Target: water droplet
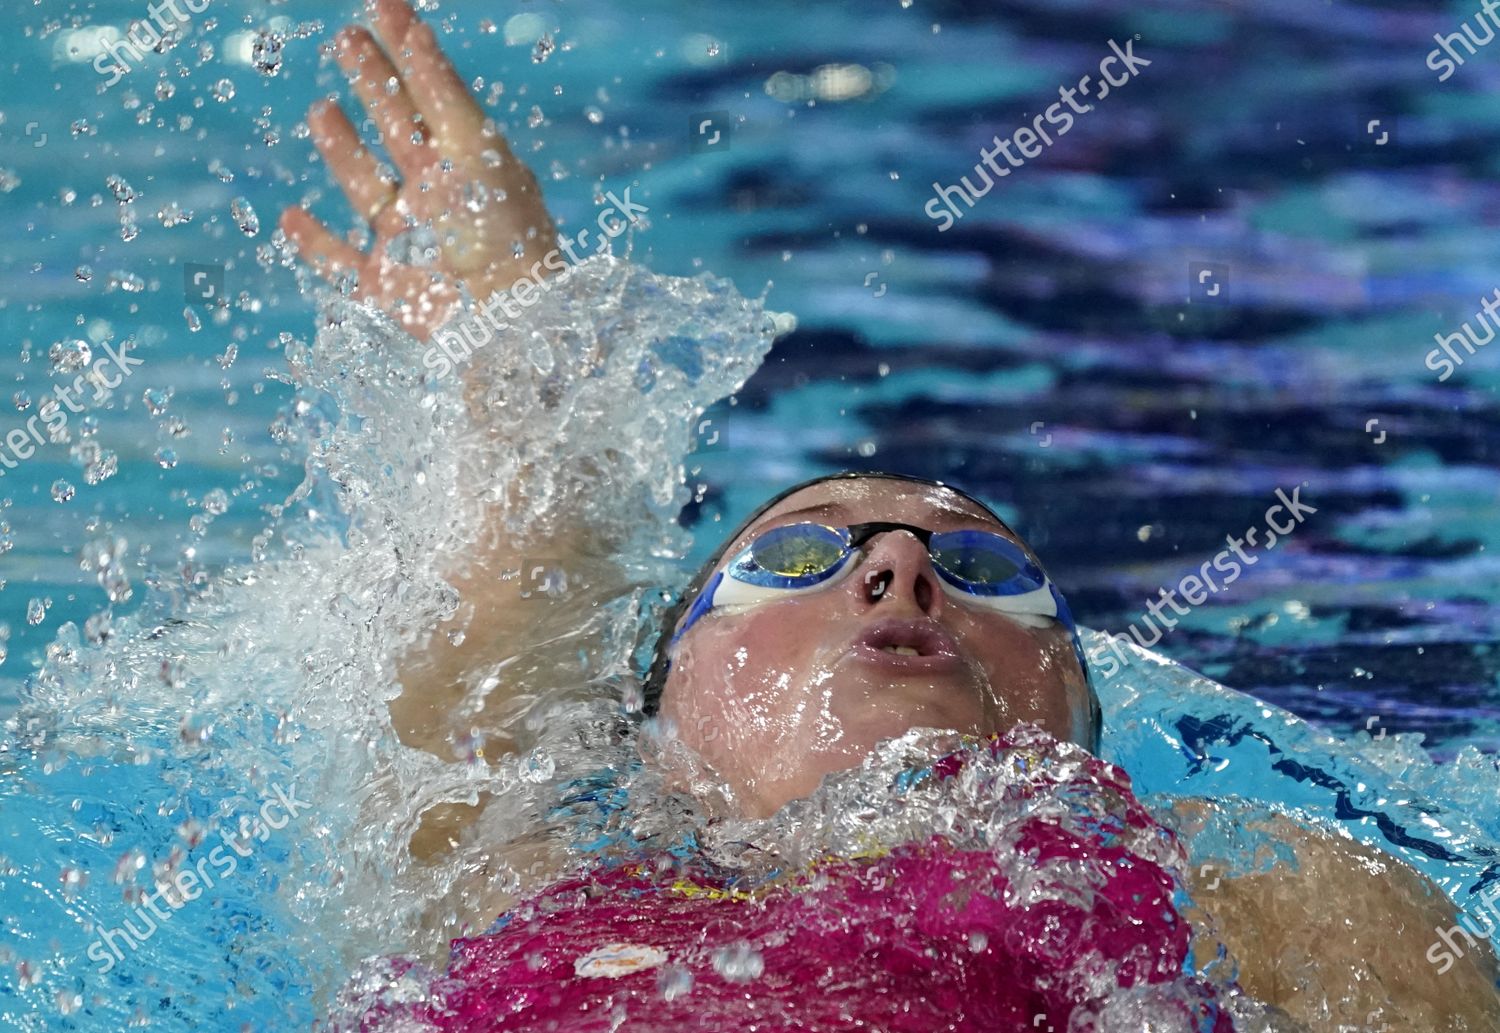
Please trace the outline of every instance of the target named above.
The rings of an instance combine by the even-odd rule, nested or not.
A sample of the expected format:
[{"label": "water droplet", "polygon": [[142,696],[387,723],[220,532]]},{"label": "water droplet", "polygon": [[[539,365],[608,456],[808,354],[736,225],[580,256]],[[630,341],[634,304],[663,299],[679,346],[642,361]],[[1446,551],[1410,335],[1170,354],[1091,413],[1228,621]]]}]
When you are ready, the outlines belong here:
[{"label": "water droplet", "polygon": [[178,457],[174,449],[163,446],[157,449],[153,455],[158,465],[165,469],[170,469],[175,467],[178,461]]},{"label": "water droplet", "polygon": [[252,62],[257,71],[269,77],[277,75],[282,63],[283,40],[280,36],[263,28],[256,34],[252,48]]},{"label": "water droplet", "polygon": [[27,411],[32,404],[32,398],[25,390],[19,390],[14,394],[12,399],[16,409],[21,412]]},{"label": "water droplet", "polygon": [[604,114],[602,110],[596,106],[591,106],[585,107],[585,116],[589,122],[596,125],[602,123],[604,118]]},{"label": "water droplet", "polygon": [[173,396],[173,388],[149,388],[142,392],[142,400],[151,416],[156,417],[161,416],[166,410]]},{"label": "water droplet", "polygon": [[53,500],[59,503],[67,503],[75,497],[76,489],[72,484],[63,479],[57,479],[51,486],[50,493]]},{"label": "water droplet", "polygon": [[543,63],[549,58],[555,48],[555,43],[550,33],[541,36],[536,43],[532,55],[533,63]]},{"label": "water droplet", "polygon": [[469,211],[477,214],[483,212],[487,206],[488,200],[487,188],[481,183],[471,181],[465,183],[462,188],[463,205]]},{"label": "water droplet", "polygon": [[548,753],[541,749],[533,751],[519,763],[519,777],[524,781],[536,784],[542,783],[551,779],[555,773],[555,762]]},{"label": "water droplet", "polygon": [[672,1001],[691,992],[694,981],[693,973],[684,966],[670,963],[661,967],[657,977],[657,990],[665,1000]]},{"label": "water droplet", "polygon": [[91,281],[93,274],[92,268],[86,263],[75,268],[75,277],[79,282],[87,283]]},{"label": "water droplet", "polygon": [[120,204],[132,204],[136,197],[135,193],[126,180],[117,175],[111,174],[106,179],[106,185],[115,199]]},{"label": "water droplet", "polygon": [[106,612],[94,614],[85,621],[84,630],[84,637],[91,643],[97,645],[106,641],[112,633],[112,617]]},{"label": "water droplet", "polygon": [[220,103],[226,103],[236,95],[236,88],[232,81],[226,78],[216,81],[211,90],[211,96]]},{"label": "water droplet", "polygon": [[202,322],[196,311],[190,306],[184,308],[183,313],[188,330],[195,333],[202,329]]},{"label": "water droplet", "polygon": [[215,516],[222,515],[229,508],[229,500],[225,491],[221,488],[214,488],[204,496],[202,504],[205,511]]},{"label": "water droplet", "polygon": [[175,95],[176,87],[166,76],[165,71],[158,81],[155,88],[155,95],[158,101],[164,101],[168,100]]},{"label": "water droplet", "polygon": [[764,972],[764,960],[760,953],[743,940],[734,944],[716,950],[712,957],[712,963],[715,970],[728,981],[740,983],[749,982],[759,978]]},{"label": "water droplet", "polygon": [[92,352],[88,342],[78,339],[55,342],[49,349],[49,355],[54,373],[63,374],[73,373],[88,365],[92,357]]},{"label": "water droplet", "polygon": [[27,625],[34,626],[39,625],[44,620],[47,606],[46,602],[40,597],[33,597],[28,601],[26,615]]},{"label": "water droplet", "polygon": [[159,221],[164,228],[171,228],[191,222],[194,214],[192,210],[182,208],[178,203],[174,201],[158,210],[156,214]]},{"label": "water droplet", "polygon": [[710,57],[716,57],[720,54],[721,46],[717,40],[713,40],[708,45],[706,49],[707,55]]},{"label": "water droplet", "polygon": [[539,106],[533,104],[527,118],[527,124],[529,128],[535,129],[542,125],[545,120],[545,116]]},{"label": "water droplet", "polygon": [[260,226],[257,214],[248,200],[242,197],[236,197],[231,203],[231,214],[239,229],[247,236],[253,237],[259,232]]},{"label": "water droplet", "polygon": [[112,476],[118,471],[118,456],[114,451],[105,449],[100,451],[97,457],[89,463],[84,472],[84,478],[87,484],[95,485]]},{"label": "water droplet", "polygon": [[81,868],[65,867],[60,871],[60,881],[63,887],[63,897],[69,900],[73,899],[79,889],[86,885],[88,877],[87,871]]}]

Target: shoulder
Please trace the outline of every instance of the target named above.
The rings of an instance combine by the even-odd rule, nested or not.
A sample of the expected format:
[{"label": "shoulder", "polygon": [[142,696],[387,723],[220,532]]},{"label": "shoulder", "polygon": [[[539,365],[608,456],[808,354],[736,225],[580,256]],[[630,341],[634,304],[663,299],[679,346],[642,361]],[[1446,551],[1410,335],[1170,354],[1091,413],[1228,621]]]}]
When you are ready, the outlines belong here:
[{"label": "shoulder", "polygon": [[[1239,966],[1241,984],[1253,995],[1278,1006],[1317,1029],[1323,1024],[1402,1022],[1406,1028],[1438,1030],[1500,1029],[1500,997],[1496,994],[1494,957],[1483,938],[1465,937],[1470,949],[1441,970],[1431,948],[1459,923],[1454,907],[1437,886],[1394,856],[1355,841],[1341,829],[1330,829],[1277,813],[1233,824],[1236,839],[1229,847],[1259,852],[1263,862],[1252,874],[1224,875],[1228,867],[1203,862],[1214,850],[1193,849],[1187,876],[1193,898],[1209,915]],[[1189,798],[1171,807],[1182,835],[1188,842],[1209,826],[1216,803]]]}]

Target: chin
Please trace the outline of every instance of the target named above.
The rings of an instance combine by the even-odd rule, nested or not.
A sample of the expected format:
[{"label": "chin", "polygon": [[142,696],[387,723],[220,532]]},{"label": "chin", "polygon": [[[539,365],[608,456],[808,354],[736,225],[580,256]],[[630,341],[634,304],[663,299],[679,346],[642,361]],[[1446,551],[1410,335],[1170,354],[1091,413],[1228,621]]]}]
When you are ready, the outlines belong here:
[{"label": "chin", "polygon": [[884,699],[877,704],[865,704],[839,716],[852,740],[862,743],[866,751],[882,740],[899,736],[916,727],[931,727],[964,732],[975,732],[981,724],[977,717],[961,715],[933,699],[911,698],[902,700]]}]

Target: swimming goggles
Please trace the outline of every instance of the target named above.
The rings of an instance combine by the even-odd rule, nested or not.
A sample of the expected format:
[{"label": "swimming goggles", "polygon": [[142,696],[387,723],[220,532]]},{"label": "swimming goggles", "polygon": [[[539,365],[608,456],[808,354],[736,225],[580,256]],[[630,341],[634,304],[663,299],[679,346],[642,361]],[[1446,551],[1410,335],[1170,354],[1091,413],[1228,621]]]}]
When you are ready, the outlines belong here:
[{"label": "swimming goggles", "polygon": [[700,619],[715,608],[742,608],[825,588],[845,578],[858,564],[863,545],[876,535],[888,531],[908,531],[925,546],[944,590],[966,603],[1003,613],[1031,627],[1042,627],[1057,621],[1076,636],[1076,626],[1068,607],[1053,583],[1020,545],[997,533],[972,529],[938,532],[903,523],[873,522],[837,527],[810,522],[781,525],[762,533],[711,578],[692,605],[672,639],[673,645]]}]

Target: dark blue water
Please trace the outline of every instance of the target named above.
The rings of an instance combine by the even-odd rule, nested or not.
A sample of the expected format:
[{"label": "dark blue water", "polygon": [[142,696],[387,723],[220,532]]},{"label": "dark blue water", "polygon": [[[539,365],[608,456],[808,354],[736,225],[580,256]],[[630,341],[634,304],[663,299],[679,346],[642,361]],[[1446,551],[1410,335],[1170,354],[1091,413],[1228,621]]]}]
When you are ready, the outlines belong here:
[{"label": "dark blue water", "polygon": [[[549,7],[566,47],[542,64],[480,27],[486,5],[443,4],[463,72],[506,83],[495,109],[544,176],[550,205],[573,226],[588,216],[591,180],[632,185],[653,209],[635,256],[666,272],[709,268],[797,313],[802,324],[721,418],[727,449],[706,457],[707,508],[736,515],[773,488],[818,469],[880,467],[949,477],[1007,506],[1067,587],[1084,622],[1122,631],[1152,598],[1261,518],[1276,488],[1300,485],[1318,515],[1164,638],[1162,650],[1225,681],[1345,730],[1368,723],[1428,734],[1430,745],[1493,744],[1495,691],[1496,373],[1500,361],[1480,349],[1444,384],[1423,363],[1437,333],[1455,330],[1500,282],[1493,232],[1497,58],[1482,48],[1443,84],[1426,63],[1434,32],[1459,32],[1463,6],[1315,4],[963,5],[878,4]],[[172,54],[152,58],[105,92],[89,63],[63,60],[65,8],[24,12],[4,74],[3,164],[21,182],[2,197],[14,238],[0,261],[0,301],[13,389],[44,397],[50,344],[104,319],[118,338],[132,334],[147,363],[97,415],[97,443],[118,455],[119,473],[92,486],[66,445],[50,445],[3,480],[9,541],[0,606],[12,632],[4,679],[13,693],[61,621],[80,621],[108,601],[75,559],[84,541],[124,537],[136,603],[150,580],[180,592],[197,571],[239,556],[300,472],[266,431],[289,394],[275,379],[282,332],[307,337],[314,317],[287,271],[255,263],[281,204],[317,195],[316,211],[347,219],[317,173],[301,184],[312,148],[295,131],[304,103],[337,85],[317,59],[318,33],[286,40],[280,74],[267,78],[241,62],[237,31],[340,19],[324,6],[215,3]],[[1151,63],[941,233],[922,212],[934,184],[973,175],[980,148],[1031,120],[1122,41]],[[187,262],[227,265],[228,321],[188,332],[181,268]],[[727,112],[734,124],[724,146],[696,151],[689,124],[700,112]],[[131,184],[140,236],[123,243],[109,174]],[[214,487],[232,503],[201,535],[188,526]],[[249,199],[263,228],[248,240],[230,220],[231,199]],[[79,23],[126,23],[138,4],[99,3]],[[1192,298],[1191,270],[1207,264],[1224,280],[1218,296]],[[174,392],[164,416],[152,417],[140,399],[146,387]],[[172,202],[195,213],[191,223],[166,229],[156,214]],[[112,272],[141,278],[138,294],[108,286]],[[38,627],[25,622],[32,598],[51,602]],[[63,505],[48,496],[58,478],[79,491]],[[214,99],[220,77],[235,84],[231,100]],[[152,455],[163,446],[179,457],[167,470]],[[548,121],[526,126],[533,103]]]}]

